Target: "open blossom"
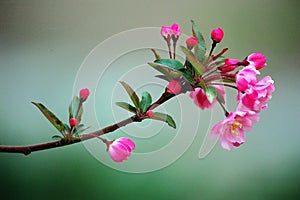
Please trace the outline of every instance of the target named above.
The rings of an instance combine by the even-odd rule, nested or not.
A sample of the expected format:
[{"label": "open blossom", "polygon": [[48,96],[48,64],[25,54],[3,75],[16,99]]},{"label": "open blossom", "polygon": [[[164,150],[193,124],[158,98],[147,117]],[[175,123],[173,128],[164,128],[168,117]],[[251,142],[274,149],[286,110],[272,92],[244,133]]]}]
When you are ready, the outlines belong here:
[{"label": "open blossom", "polygon": [[182,88],[182,87],[179,81],[173,80],[171,80],[168,85],[167,88],[167,92],[172,93],[170,94],[175,94],[175,95],[180,93],[180,92]]},{"label": "open blossom", "polygon": [[[194,99],[194,103],[200,108],[203,110],[207,108],[208,109],[212,109],[214,104],[215,104],[217,100],[215,99],[211,104],[209,101],[203,89],[201,88],[197,88],[189,94],[192,99]],[[215,87],[222,96],[224,99],[225,92],[224,88],[222,86],[216,85],[212,87]]]},{"label": "open blossom", "polygon": [[237,110],[237,111],[230,113],[225,119],[214,126],[211,131],[211,138],[215,137],[219,135],[220,137],[220,141],[221,145],[224,149],[231,150],[234,146],[238,146],[244,143],[246,139],[245,134],[246,131],[251,131],[252,127],[252,125],[258,121],[259,117],[257,113],[253,111],[241,111]]},{"label": "open blossom", "polygon": [[247,64],[255,66],[256,69],[258,70],[266,66],[267,65],[266,62],[266,58],[264,54],[260,53],[252,53],[254,54],[250,54],[246,59],[247,62],[243,62],[246,63],[247,63]]},{"label": "open blossom", "polygon": [[259,112],[266,109],[268,105],[267,104],[268,100],[272,98],[272,94],[275,90],[274,83],[270,76],[265,76],[262,80],[258,81],[255,85],[250,88],[246,90],[242,97],[242,104],[249,109],[254,111]]},{"label": "open blossom", "polygon": [[134,148],[135,150],[135,145],[133,141],[128,138],[121,137],[123,138],[119,138],[113,141],[112,143],[108,144],[108,150],[113,161],[121,163],[124,161],[122,160],[127,160],[131,154],[131,152]]},{"label": "open blossom", "polygon": [[239,91],[239,92],[243,92],[252,86],[256,84],[258,80],[257,78],[257,74],[261,74],[259,72],[254,66],[250,65],[249,65],[240,70],[239,71],[236,75],[236,85]]},{"label": "open blossom", "polygon": [[211,39],[217,43],[221,42],[224,36],[224,32],[223,32],[222,28],[218,27],[218,28],[213,29],[211,33]]}]

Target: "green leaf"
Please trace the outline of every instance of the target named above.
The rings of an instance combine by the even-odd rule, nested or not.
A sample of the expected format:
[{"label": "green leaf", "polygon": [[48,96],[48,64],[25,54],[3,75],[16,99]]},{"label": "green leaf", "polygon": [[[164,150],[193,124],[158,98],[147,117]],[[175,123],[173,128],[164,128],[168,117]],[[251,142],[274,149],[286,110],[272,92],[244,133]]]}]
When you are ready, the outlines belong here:
[{"label": "green leaf", "polygon": [[61,140],[63,138],[59,135],[55,135],[51,137],[53,138],[51,139],[56,140]]},{"label": "green leaf", "polygon": [[152,98],[150,94],[149,93],[145,91],[144,93],[143,91],[142,98],[142,99],[140,103],[140,109],[143,113],[147,111],[152,102]]},{"label": "green leaf", "polygon": [[122,81],[120,81],[120,82],[127,92],[136,108],[139,108],[139,102],[140,102],[139,98],[132,88],[126,83]]},{"label": "green leaf", "polygon": [[89,128],[91,127],[89,126],[90,127],[86,127],[82,124],[81,124],[77,126],[76,127],[73,134],[74,134],[75,137],[80,137],[78,136]]},{"label": "green leaf", "polygon": [[[77,111],[78,113],[76,118],[78,121],[79,124],[81,121],[82,116],[83,112],[83,108],[84,107],[80,106],[80,98],[76,96],[74,96],[69,106],[69,119],[74,118],[75,118]],[[79,112],[78,110],[79,108]]]},{"label": "green leaf", "polygon": [[199,85],[200,83],[200,87],[205,91],[207,90],[207,87],[203,79],[201,79]]},{"label": "green leaf", "polygon": [[170,80],[178,78],[181,74],[174,69],[171,68],[167,66],[162,65],[155,63],[153,63],[149,62],[148,64],[152,67],[158,71],[163,74]]},{"label": "green leaf", "polygon": [[193,85],[194,83],[193,77],[194,77],[192,73],[189,69],[183,68],[179,70],[181,74],[185,79],[186,81]]},{"label": "green leaf", "polygon": [[169,82],[171,80],[173,79],[171,79],[165,75],[155,75],[155,77],[165,80]]},{"label": "green leaf", "polygon": [[167,66],[173,69],[180,70],[178,69],[184,68],[183,64],[177,60],[173,59],[159,59],[161,60],[157,60],[154,62],[162,65]]},{"label": "green leaf", "polygon": [[203,63],[204,61],[206,51],[206,47],[204,38],[203,36],[198,29],[194,21],[192,20],[191,19],[192,26],[192,30],[194,38],[195,36],[198,40],[198,44],[199,43],[195,48],[195,53],[199,61]]},{"label": "green leaf", "polygon": [[116,102],[115,104],[120,107],[131,112],[136,114],[137,113],[137,109],[131,105],[125,102]]},{"label": "green leaf", "polygon": [[71,129],[69,125],[65,123],[64,125],[65,127],[66,132],[68,132],[69,133]]},{"label": "green leaf", "polygon": [[217,100],[222,104],[225,104],[225,100],[218,90],[216,90],[217,92],[217,98],[216,96]]},{"label": "green leaf", "polygon": [[55,116],[51,111],[46,108],[43,104],[39,103],[32,102],[44,115],[52,124],[60,133],[61,131],[61,133],[66,131],[65,127],[62,121]]},{"label": "green leaf", "polygon": [[218,93],[217,89],[216,88],[211,86],[207,86],[205,93],[209,102],[212,103],[215,98],[217,97]]},{"label": "green leaf", "polygon": [[163,59],[155,61],[155,63],[147,63],[151,66],[165,75],[166,76],[162,79],[169,81],[173,79],[175,79],[182,75],[189,83],[193,84],[193,78],[190,74],[190,72],[185,69],[183,65],[183,64],[176,60],[172,59]]},{"label": "green leaf", "polygon": [[165,122],[170,126],[174,128],[175,130],[176,128],[176,124],[172,117],[170,115],[158,112],[155,112],[154,115],[155,116],[151,119],[153,119]]},{"label": "green leaf", "polygon": [[192,65],[195,71],[197,76],[203,75],[202,74],[203,72],[205,67],[204,66],[200,61],[199,63],[199,61],[192,52],[183,46],[180,46],[180,48],[182,51],[186,56],[188,60]]}]

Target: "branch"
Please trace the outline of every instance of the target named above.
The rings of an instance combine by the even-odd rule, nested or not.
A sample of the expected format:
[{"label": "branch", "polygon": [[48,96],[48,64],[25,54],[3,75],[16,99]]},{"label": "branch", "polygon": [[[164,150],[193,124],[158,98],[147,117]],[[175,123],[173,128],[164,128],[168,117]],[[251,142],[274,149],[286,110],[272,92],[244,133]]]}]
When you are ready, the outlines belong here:
[{"label": "branch", "polygon": [[[69,145],[77,143],[102,135],[112,132],[122,127],[134,122],[140,122],[145,119],[145,117],[136,115],[119,122],[96,131],[86,134],[82,134],[79,138],[69,137],[63,138],[60,140],[51,142],[32,145],[22,146],[0,146],[0,152],[15,153],[20,153],[25,155],[29,155],[31,152],[45,150]],[[175,95],[168,93],[169,92],[164,92],[159,99],[150,106],[150,109],[153,109],[157,107],[165,102],[175,96]]]}]

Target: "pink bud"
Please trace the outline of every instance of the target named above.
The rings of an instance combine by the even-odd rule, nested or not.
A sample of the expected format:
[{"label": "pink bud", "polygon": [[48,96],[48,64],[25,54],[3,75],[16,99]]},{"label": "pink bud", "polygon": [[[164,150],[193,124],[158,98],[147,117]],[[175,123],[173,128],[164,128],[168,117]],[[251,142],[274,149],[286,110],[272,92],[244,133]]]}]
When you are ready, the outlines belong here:
[{"label": "pink bud", "polygon": [[227,58],[225,60],[225,64],[218,68],[220,70],[224,73],[233,71],[235,69],[238,67],[239,61],[237,59],[233,59]]},{"label": "pink bud", "polygon": [[258,70],[266,66],[267,65],[266,62],[266,58],[264,54],[260,53],[254,53],[250,55],[245,59],[250,63],[248,64],[255,66],[256,69]]},{"label": "pink bud", "polygon": [[179,25],[176,23],[174,23],[171,27],[172,30],[174,35],[176,36],[180,36],[181,35],[181,31]]},{"label": "pink bud", "polygon": [[73,127],[78,125],[78,120],[75,118],[71,118],[69,121],[70,126]]},{"label": "pink bud", "polygon": [[198,39],[195,37],[189,37],[186,41],[186,42],[188,49],[190,49],[191,50],[194,46],[198,44]]},{"label": "pink bud", "polygon": [[86,100],[88,97],[90,93],[88,88],[83,88],[85,89],[81,89],[80,92],[80,97],[82,100]]},{"label": "pink bud", "polygon": [[126,138],[122,137],[124,138],[119,138],[108,144],[108,150],[113,161],[120,163],[124,162],[123,161],[123,160],[127,160],[131,154],[132,150],[135,149],[135,145],[133,141],[128,138]]},{"label": "pink bud", "polygon": [[167,92],[172,93],[170,94],[175,94],[175,95],[180,93],[180,92],[182,88],[182,87],[179,81],[173,80],[171,80],[168,85],[167,88]]},{"label": "pink bud", "polygon": [[217,28],[212,30],[211,35],[211,39],[217,43],[221,42],[223,38],[224,34],[223,30],[221,30],[223,29],[219,27]]},{"label": "pink bud", "polygon": [[161,29],[161,35],[166,38],[169,36],[171,36],[173,31],[171,27],[167,26],[162,26]]},{"label": "pink bud", "polygon": [[150,118],[154,117],[154,112],[152,110],[148,110],[146,113],[146,115]]}]

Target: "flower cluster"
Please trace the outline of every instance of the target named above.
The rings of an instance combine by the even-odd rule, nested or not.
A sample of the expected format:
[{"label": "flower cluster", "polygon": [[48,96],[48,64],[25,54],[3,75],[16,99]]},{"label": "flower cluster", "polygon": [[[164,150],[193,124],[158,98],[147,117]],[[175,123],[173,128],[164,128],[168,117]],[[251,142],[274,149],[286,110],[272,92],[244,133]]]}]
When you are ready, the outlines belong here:
[{"label": "flower cluster", "polygon": [[[237,59],[224,57],[224,53],[229,49],[227,47],[214,56],[213,52],[217,44],[223,40],[224,34],[223,29],[219,27],[212,30],[211,34],[212,44],[211,49],[207,55],[206,48],[203,37],[196,27],[193,21],[193,35],[186,40],[186,47],[180,47],[186,56],[186,60],[184,64],[179,64],[172,60],[161,60],[155,62],[168,67],[173,70],[173,74],[166,74],[165,80],[170,76],[176,78],[170,79],[166,91],[172,94],[179,94],[182,90],[183,84],[189,83],[191,89],[185,88],[185,91],[191,90],[189,95],[193,100],[195,105],[202,109],[212,109],[217,101],[223,108],[226,118],[213,127],[211,133],[211,137],[220,136],[220,143],[224,149],[230,150],[235,146],[239,146],[246,141],[245,133],[251,130],[253,124],[257,122],[259,118],[259,112],[266,109],[274,91],[274,82],[269,75],[260,80],[257,76],[260,75],[259,70],[266,66],[266,57],[261,53],[252,53],[244,59],[240,61]],[[228,112],[225,106],[225,92],[224,87],[229,87],[237,90],[237,106],[235,112]],[[163,26],[161,30],[162,35],[166,39],[168,35],[174,34],[169,26],[169,32],[164,30],[167,28]],[[174,59],[176,56],[170,56],[170,59]],[[176,76],[175,70],[178,74]]]}]

